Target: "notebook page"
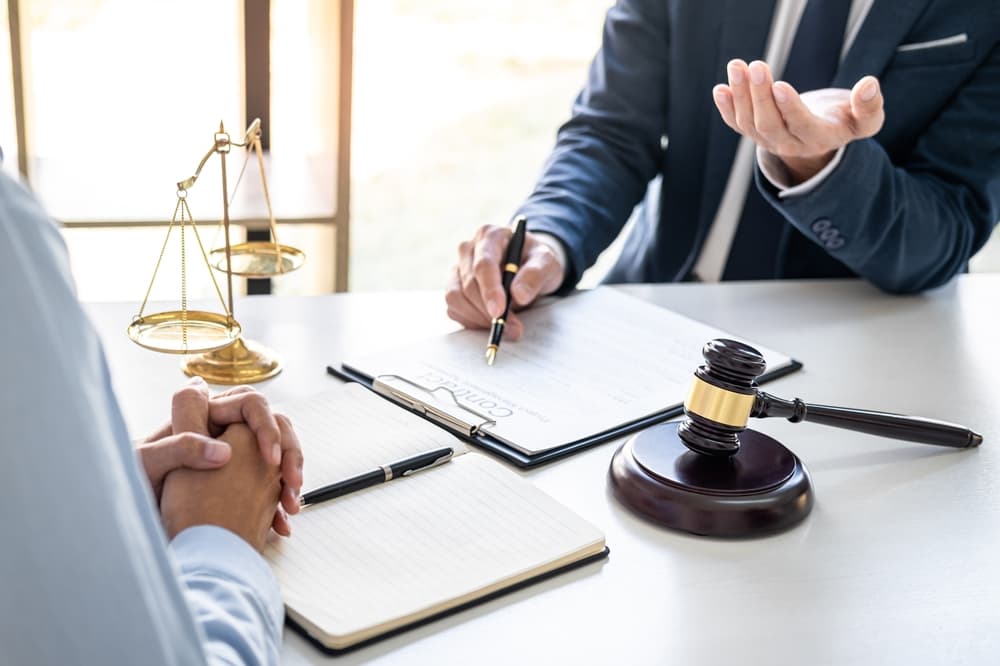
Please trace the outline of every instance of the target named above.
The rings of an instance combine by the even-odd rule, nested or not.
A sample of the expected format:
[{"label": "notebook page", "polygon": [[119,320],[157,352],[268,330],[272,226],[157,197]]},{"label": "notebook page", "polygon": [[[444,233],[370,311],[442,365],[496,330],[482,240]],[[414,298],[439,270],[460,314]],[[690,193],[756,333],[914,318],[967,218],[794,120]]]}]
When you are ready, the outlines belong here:
[{"label": "notebook page", "polygon": [[293,518],[293,538],[271,541],[264,554],[274,567],[289,614],[332,647],[343,647],[406,624],[603,550],[604,537],[596,528],[500,464],[480,454],[469,453],[436,468],[305,509]]},{"label": "notebook page", "polygon": [[307,491],[425,451],[447,446],[452,447],[457,455],[467,449],[460,441],[438,427],[419,418],[357,384],[347,384],[302,400],[280,405],[276,410],[290,417],[305,454],[303,491]]},{"label": "notebook page", "polygon": [[[483,428],[498,438],[527,453],[534,453],[591,436],[682,403],[691,385],[693,372],[703,361],[700,350],[711,338],[736,337],[612,288],[601,287],[522,312],[526,332],[520,341],[503,344],[492,368],[483,361],[485,341],[483,332],[465,330],[345,364],[370,375],[397,374],[430,388],[441,386],[451,389],[460,403],[493,418],[497,424]],[[751,342],[765,357],[769,370],[789,364],[790,358]]]}]

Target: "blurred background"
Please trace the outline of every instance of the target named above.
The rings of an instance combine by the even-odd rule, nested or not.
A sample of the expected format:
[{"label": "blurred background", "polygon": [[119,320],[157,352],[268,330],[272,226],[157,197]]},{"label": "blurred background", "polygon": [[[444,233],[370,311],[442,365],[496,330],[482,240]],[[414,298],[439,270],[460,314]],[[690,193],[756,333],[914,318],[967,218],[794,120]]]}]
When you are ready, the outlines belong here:
[{"label": "blurred background", "polygon": [[[343,290],[441,289],[459,243],[484,222],[504,224],[534,182],[599,45],[603,18],[611,0],[340,0],[19,0],[7,1],[0,44],[0,139],[7,173],[23,173],[53,215],[62,222],[81,296],[87,300],[142,300],[161,249],[165,256],[153,290],[153,299],[177,299],[181,274],[178,233],[163,245],[176,200],[176,183],[190,175],[211,146],[221,119],[237,141],[253,116],[264,118],[267,175],[281,242],[304,249],[308,260],[300,271],[250,286],[251,291],[304,294]],[[235,240],[266,234],[267,220],[257,162],[235,148],[227,162]],[[220,245],[221,165],[213,155],[190,193],[190,206],[206,249]],[[188,234],[188,296],[213,294],[208,272]],[[996,241],[974,260],[973,270],[1000,270]]]}]

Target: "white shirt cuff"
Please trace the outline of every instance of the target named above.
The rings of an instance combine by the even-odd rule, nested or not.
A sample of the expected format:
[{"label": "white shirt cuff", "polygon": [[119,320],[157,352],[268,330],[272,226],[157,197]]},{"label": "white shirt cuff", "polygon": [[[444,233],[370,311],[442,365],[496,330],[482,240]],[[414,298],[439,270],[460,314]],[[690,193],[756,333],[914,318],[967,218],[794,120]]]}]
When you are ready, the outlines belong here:
[{"label": "white shirt cuff", "polygon": [[566,273],[568,265],[568,259],[565,248],[561,240],[553,235],[546,232],[538,231],[532,233],[537,240],[551,249],[555,257],[562,269],[563,279],[560,284],[565,280]]},{"label": "white shirt cuff", "polygon": [[824,182],[827,177],[834,171],[841,161],[846,147],[842,146],[835,153],[829,162],[817,173],[806,181],[796,185],[790,185],[790,177],[787,169],[781,159],[757,146],[756,153],[757,162],[764,177],[777,189],[779,198],[802,196],[811,192]]}]

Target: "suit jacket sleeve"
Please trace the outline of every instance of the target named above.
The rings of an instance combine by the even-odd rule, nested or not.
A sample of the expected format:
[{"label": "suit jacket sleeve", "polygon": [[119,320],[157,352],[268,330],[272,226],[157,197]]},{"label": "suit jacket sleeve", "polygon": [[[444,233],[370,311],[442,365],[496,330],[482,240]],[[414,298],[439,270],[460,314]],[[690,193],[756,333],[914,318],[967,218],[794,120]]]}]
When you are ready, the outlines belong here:
[{"label": "suit jacket sleeve", "polygon": [[779,199],[775,189],[757,170],[757,184],[764,195],[805,235],[825,248],[831,255],[884,290],[896,293],[915,292],[941,285],[966,267],[968,260],[987,241],[1000,213],[1000,45],[992,44],[990,53],[918,139],[908,155],[894,163],[884,148],[874,138],[849,143],[838,167],[816,188],[804,195]]},{"label": "suit jacket sleeve", "polygon": [[554,149],[533,192],[517,213],[527,215],[530,230],[551,233],[565,244],[569,263],[563,290],[572,289],[583,272],[614,239],[660,168],[668,81],[668,39],[666,3],[637,0],[620,0],[608,13],[605,23],[602,45],[591,66],[586,84],[574,103],[572,118],[560,128]]}]

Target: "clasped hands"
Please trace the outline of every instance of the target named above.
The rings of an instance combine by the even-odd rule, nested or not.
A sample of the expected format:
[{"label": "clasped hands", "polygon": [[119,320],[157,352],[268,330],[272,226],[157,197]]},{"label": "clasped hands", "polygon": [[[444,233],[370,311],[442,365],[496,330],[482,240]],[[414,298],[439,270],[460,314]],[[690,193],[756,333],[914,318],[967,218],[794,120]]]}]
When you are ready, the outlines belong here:
[{"label": "clasped hands", "polygon": [[228,528],[260,551],[270,528],[282,536],[291,535],[288,514],[298,513],[303,461],[300,444],[288,418],[272,412],[265,397],[249,386],[239,386],[211,397],[202,378],[195,378],[173,395],[170,421],[150,436],[138,448],[139,458],[150,482],[167,534],[171,538],[187,527],[199,524],[211,524]]},{"label": "clasped hands", "polygon": [[[855,140],[871,137],[881,129],[884,121],[883,98],[878,81],[874,76],[864,76],[850,90],[830,88],[799,93],[787,82],[774,80],[769,66],[765,62],[734,59],[727,64],[728,83],[714,86],[712,95],[721,117],[730,128],[753,141],[785,170],[789,187],[805,182],[820,172],[833,158],[838,150]],[[447,315],[467,328],[488,328],[493,317],[500,316],[504,308],[500,266],[510,235],[506,228],[494,225],[482,225],[471,241],[463,241],[458,248],[459,258],[452,270],[446,291]],[[514,312],[527,307],[539,297],[556,291],[563,282],[567,267],[562,265],[548,246],[530,232],[526,236],[520,269],[510,286]],[[523,322],[512,312],[507,319],[507,335],[514,341],[524,333]]]}]

